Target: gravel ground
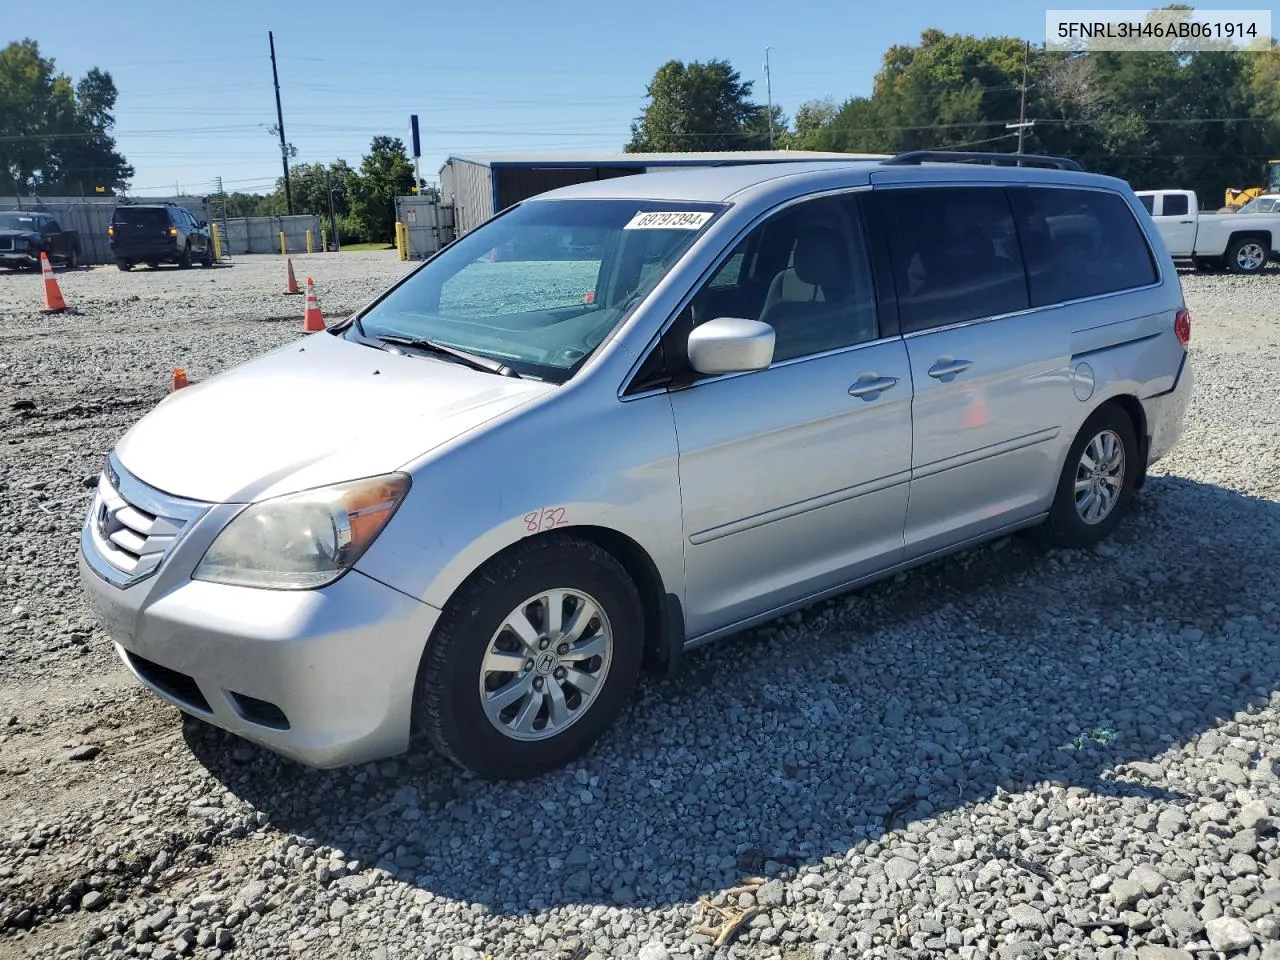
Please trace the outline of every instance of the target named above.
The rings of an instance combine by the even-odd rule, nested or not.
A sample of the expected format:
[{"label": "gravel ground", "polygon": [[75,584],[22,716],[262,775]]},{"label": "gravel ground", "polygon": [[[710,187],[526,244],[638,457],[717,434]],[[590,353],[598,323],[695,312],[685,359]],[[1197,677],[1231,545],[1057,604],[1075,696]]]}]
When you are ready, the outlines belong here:
[{"label": "gravel ground", "polygon": [[[41,317],[37,277],[0,276],[0,620],[0,957],[397,958],[682,958],[997,957],[1280,960],[1280,312],[1280,276],[1185,275],[1198,384],[1186,437],[1155,473],[1117,538],[1091,552],[1052,551],[1015,536],[690,654],[675,678],[647,680],[617,729],[579,765],[530,783],[497,786],[461,777],[426,752],[336,773],[310,771],[192,721],[135,687],[93,623],[75,582],[75,536],[101,459],[121,432],[163,394],[175,364],[197,379],[300,334],[301,298],[286,298],[280,260],[263,256],[207,271],[80,271],[61,278],[73,315]],[[407,268],[385,254],[295,257],[299,278],[312,274],[328,318],[358,305]]]}]

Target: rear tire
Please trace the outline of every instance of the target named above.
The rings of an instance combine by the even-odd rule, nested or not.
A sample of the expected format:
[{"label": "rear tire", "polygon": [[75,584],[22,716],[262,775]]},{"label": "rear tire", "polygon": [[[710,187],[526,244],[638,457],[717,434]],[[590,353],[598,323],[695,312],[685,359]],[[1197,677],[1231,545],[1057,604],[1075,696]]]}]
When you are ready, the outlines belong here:
[{"label": "rear tire", "polygon": [[133,263],[126,259],[118,259],[116,262],[117,268],[122,271],[129,271],[133,268]]},{"label": "rear tire", "polygon": [[178,259],[178,266],[182,269],[189,269],[192,265],[192,254],[189,242],[184,248],[182,253]]},{"label": "rear tire", "polygon": [[[451,598],[429,641],[419,669],[413,709],[415,722],[441,755],[487,780],[523,779],[558,769],[587,751],[614,722],[637,683],[643,651],[644,617],[638,592],[620,562],[595,544],[572,536],[551,536],[526,541],[480,570]],[[500,690],[510,694],[493,702]]]},{"label": "rear tire", "polygon": [[1140,471],[1137,440],[1133,423],[1125,410],[1110,404],[1099,409],[1087,419],[1068,452],[1049,517],[1040,530],[1042,537],[1058,547],[1085,548],[1098,543],[1111,534],[1132,502],[1137,477]]},{"label": "rear tire", "polygon": [[215,262],[214,258],[214,254],[212,246],[208,246],[202,260],[202,265],[207,268],[213,266]]},{"label": "rear tire", "polygon": [[1260,273],[1265,267],[1271,253],[1264,242],[1254,239],[1244,238],[1235,240],[1229,245],[1226,255],[1226,265],[1228,270],[1236,274],[1249,275]]},{"label": "rear tire", "polygon": [[68,253],[65,264],[65,269],[70,270],[76,270],[79,266],[78,252],[73,248]]}]

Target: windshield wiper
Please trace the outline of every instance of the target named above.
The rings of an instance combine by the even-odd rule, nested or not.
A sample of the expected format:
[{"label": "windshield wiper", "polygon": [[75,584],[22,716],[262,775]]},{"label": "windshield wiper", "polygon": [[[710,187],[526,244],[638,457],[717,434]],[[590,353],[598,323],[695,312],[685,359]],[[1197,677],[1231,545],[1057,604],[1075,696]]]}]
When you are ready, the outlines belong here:
[{"label": "windshield wiper", "polygon": [[520,378],[520,374],[510,367],[500,361],[478,355],[428,339],[397,335],[384,335],[373,338],[380,343],[396,346],[402,346],[449,357],[475,369],[509,377]]}]

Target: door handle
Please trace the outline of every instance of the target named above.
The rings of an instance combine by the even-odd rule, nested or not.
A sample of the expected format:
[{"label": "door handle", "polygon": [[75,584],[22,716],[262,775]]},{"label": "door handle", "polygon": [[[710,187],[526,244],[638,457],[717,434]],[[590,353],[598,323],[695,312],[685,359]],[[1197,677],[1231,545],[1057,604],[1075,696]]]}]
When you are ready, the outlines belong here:
[{"label": "door handle", "polygon": [[891,377],[877,377],[871,373],[860,378],[848,391],[851,396],[858,397],[865,400],[871,400],[896,385],[899,379]]},{"label": "door handle", "polygon": [[947,358],[940,358],[927,372],[931,377],[945,381],[963,372],[972,366],[972,361]]},{"label": "door handle", "polygon": [[1195,221],[1189,220],[1181,220],[1183,221],[1179,221],[1179,223],[1185,225],[1189,225],[1193,223]]}]

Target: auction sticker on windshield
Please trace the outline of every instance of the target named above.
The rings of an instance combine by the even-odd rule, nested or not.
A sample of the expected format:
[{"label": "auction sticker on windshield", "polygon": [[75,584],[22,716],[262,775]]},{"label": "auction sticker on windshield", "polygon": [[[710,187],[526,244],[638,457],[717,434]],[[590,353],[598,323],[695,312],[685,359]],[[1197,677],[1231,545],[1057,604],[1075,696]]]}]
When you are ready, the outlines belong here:
[{"label": "auction sticker on windshield", "polygon": [[679,229],[698,230],[714,215],[709,212],[695,212],[666,211],[662,212],[639,212],[625,225],[624,229]]}]

